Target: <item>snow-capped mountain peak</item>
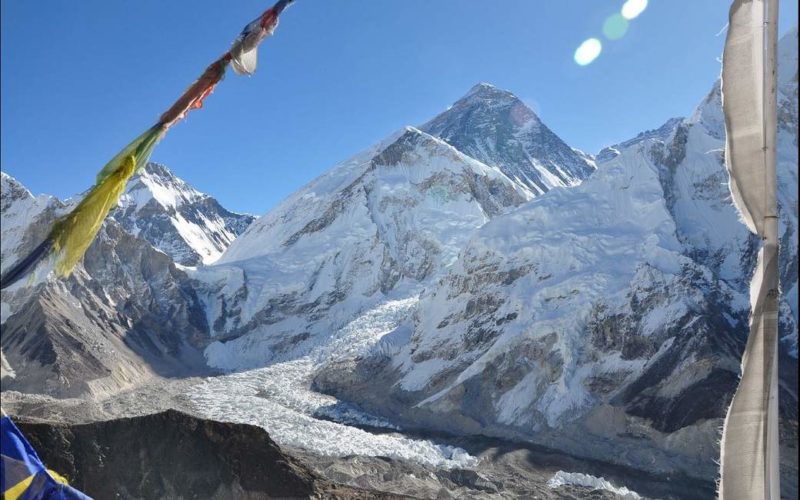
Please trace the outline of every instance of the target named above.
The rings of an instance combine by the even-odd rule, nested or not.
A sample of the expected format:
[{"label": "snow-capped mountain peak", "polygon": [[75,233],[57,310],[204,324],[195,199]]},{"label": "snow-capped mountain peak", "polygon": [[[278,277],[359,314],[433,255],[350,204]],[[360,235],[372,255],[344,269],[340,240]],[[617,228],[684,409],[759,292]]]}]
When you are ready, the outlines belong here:
[{"label": "snow-capped mountain peak", "polygon": [[178,263],[185,265],[209,264],[215,261],[237,236],[243,232],[254,218],[250,215],[234,213],[225,209],[213,198],[198,191],[174,174],[165,166],[150,162],[130,183],[117,208],[112,215],[127,231],[146,240],[158,249],[169,255]]},{"label": "snow-capped mountain peak", "polygon": [[[219,263],[230,263],[269,254],[297,244],[300,239],[327,228],[341,213],[346,200],[351,199],[359,190],[384,189],[389,185],[418,186],[427,179],[437,178],[440,185],[450,176],[461,176],[467,171],[491,184],[498,183],[502,186],[490,196],[484,196],[483,191],[469,192],[478,202],[487,217],[495,215],[532,197],[530,191],[511,180],[497,168],[492,168],[462,153],[449,144],[414,127],[409,126],[392,134],[384,141],[341,163],[308,184],[277,207],[258,220],[225,252]],[[447,193],[442,193],[443,201],[448,201]],[[369,209],[379,211],[378,206]]]},{"label": "snow-capped mountain peak", "polygon": [[[526,439],[580,455],[639,466],[645,462],[693,475],[715,477],[719,425],[738,382],[741,354],[746,340],[750,282],[758,243],[741,222],[731,200],[723,158],[725,143],[719,88],[716,84],[689,119],[677,119],[600,152],[597,172],[577,187],[552,191],[486,223],[474,233],[454,264],[421,294],[415,312],[362,357],[321,367],[315,378],[316,388],[407,426],[457,433],[497,435],[512,439]],[[782,304],[780,312],[781,433],[789,444],[796,441],[797,363],[797,31],[780,42],[789,52],[781,54],[778,141],[778,194],[780,218]],[[491,121],[497,111],[478,96],[495,90],[483,85],[427,126],[463,151],[491,151],[479,134],[495,140],[505,132]]]},{"label": "snow-capped mountain peak", "polygon": [[546,126],[533,111],[512,93],[486,83],[479,83],[447,110],[420,127],[424,131],[444,140],[462,152],[488,165],[499,169],[510,178],[527,189],[534,195],[539,195],[557,186],[573,186],[578,184],[595,170],[594,164],[590,157],[570,147]]},{"label": "snow-capped mountain peak", "polygon": [[35,196],[17,180],[4,172],[0,172],[0,211],[2,215],[2,252],[0,256],[0,265],[3,270],[13,265],[24,250],[37,244],[45,237],[49,228],[45,225],[35,223],[40,216],[54,213],[62,205],[54,197],[45,195]]},{"label": "snow-capped mountain peak", "polygon": [[126,201],[131,201],[141,208],[153,199],[165,208],[175,208],[195,202],[205,196],[187,183],[173,174],[166,166],[156,163],[149,163],[139,174],[132,179],[126,191]]},{"label": "snow-capped mountain peak", "polygon": [[[492,218],[530,199],[530,193],[498,170],[465,155],[447,143],[413,127],[407,127],[380,144],[344,162],[312,182],[256,222],[228,250],[215,265],[198,271],[195,276],[211,285],[209,322],[223,341],[212,344],[207,352],[210,364],[220,367],[258,366],[275,357],[304,351],[334,330],[337,321],[350,320],[354,314],[398,290],[413,289],[432,280],[454,261],[474,231]],[[237,276],[237,287],[228,287],[229,276]],[[255,343],[264,347],[256,350],[251,348]]]},{"label": "snow-capped mountain peak", "polygon": [[[511,92],[497,87],[489,83],[481,82],[472,87],[462,98],[457,101],[454,105],[474,104],[479,101],[485,101],[491,106],[499,106],[521,102],[519,98]],[[526,107],[524,110],[520,109],[522,113],[520,123],[526,123],[529,119],[539,121],[538,117],[533,111]]]},{"label": "snow-capped mountain peak", "polygon": [[687,122],[690,125],[698,124],[704,127],[711,136],[718,139],[724,139],[725,135],[725,128],[724,115],[722,111],[722,101],[720,81],[718,80],[707,95],[700,104],[696,107],[694,112]]}]

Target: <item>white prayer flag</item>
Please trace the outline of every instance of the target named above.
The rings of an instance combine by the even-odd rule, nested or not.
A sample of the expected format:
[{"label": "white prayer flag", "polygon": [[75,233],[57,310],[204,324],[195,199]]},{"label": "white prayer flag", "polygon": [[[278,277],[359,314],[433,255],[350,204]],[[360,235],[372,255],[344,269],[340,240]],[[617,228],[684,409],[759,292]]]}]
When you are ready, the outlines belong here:
[{"label": "white prayer flag", "polygon": [[777,0],[734,0],[730,10],[728,33],[724,50],[722,74],[722,95],[727,137],[726,142],[726,166],[730,175],[730,186],[734,201],[746,225],[765,241],[758,255],[758,263],[751,285],[751,308],[750,331],[742,362],[742,377],[726,417],[721,446],[721,475],[719,495],[721,499],[756,499],[779,500],[778,383],[778,261],[775,144],[777,126],[776,111],[776,86]]}]

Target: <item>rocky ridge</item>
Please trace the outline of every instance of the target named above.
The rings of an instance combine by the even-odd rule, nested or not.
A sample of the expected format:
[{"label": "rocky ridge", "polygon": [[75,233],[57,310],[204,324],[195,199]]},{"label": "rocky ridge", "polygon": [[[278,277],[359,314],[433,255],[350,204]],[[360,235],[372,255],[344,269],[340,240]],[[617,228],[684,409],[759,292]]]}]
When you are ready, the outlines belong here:
[{"label": "rocky ridge", "polygon": [[260,498],[324,498],[345,500],[375,498],[398,499],[407,497],[337,485],[325,480],[279,448],[264,430],[255,426],[202,420],[170,409],[165,412],[133,418],[125,418],[79,425],[24,422],[17,424],[47,465],[66,477],[74,487],[95,498],[122,498],[140,499],[163,498],[253,499]]}]

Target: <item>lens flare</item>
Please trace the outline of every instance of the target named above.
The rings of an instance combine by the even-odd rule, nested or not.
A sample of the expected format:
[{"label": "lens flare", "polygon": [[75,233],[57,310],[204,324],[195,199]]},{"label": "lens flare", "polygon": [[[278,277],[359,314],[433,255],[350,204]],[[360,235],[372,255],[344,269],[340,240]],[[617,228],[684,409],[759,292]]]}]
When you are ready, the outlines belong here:
[{"label": "lens flare", "polygon": [[586,40],[579,46],[574,55],[574,59],[577,64],[583,66],[587,65],[594,61],[600,54],[602,50],[602,45],[599,39],[594,38],[590,38]]},{"label": "lens flare", "polygon": [[606,38],[610,40],[617,40],[622,38],[626,34],[629,23],[621,14],[614,14],[606,19],[603,25],[602,31]]},{"label": "lens flare", "polygon": [[637,17],[646,9],[648,4],[648,0],[627,0],[624,4],[621,10],[621,14],[626,20],[631,20]]}]

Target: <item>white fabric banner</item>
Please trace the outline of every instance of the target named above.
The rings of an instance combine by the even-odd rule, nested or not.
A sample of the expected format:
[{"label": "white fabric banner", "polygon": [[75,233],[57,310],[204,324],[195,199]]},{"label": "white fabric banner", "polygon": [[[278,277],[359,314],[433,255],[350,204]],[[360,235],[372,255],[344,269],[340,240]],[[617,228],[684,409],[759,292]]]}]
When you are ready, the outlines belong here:
[{"label": "white fabric banner", "polygon": [[722,74],[722,98],[726,129],[726,166],[730,175],[730,187],[734,201],[748,227],[752,232],[763,236],[763,220],[766,213],[764,154],[764,93],[763,89],[764,61],[764,0],[735,0],[730,10],[729,23],[723,57]]},{"label": "white fabric banner", "polygon": [[751,285],[751,308],[750,331],[742,361],[742,376],[725,420],[721,445],[719,497],[724,500],[753,499],[779,500],[778,379],[778,257],[775,153],[776,119],[776,94],[775,61],[777,13],[777,0],[734,0],[731,9],[722,70],[722,95],[726,126],[726,166],[730,175],[730,186],[734,201],[749,229],[763,238],[764,244],[759,253],[757,266]]}]

